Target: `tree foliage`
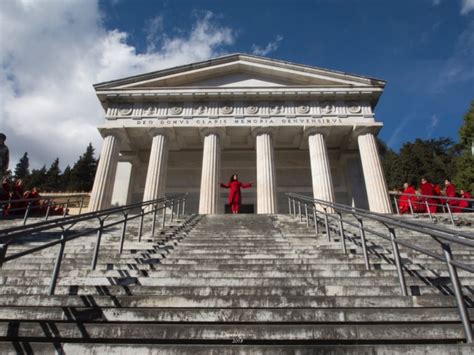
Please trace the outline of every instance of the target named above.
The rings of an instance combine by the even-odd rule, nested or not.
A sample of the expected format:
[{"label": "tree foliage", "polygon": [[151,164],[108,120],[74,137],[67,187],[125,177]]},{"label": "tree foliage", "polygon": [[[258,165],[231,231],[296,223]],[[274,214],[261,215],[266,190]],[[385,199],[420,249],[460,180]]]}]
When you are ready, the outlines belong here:
[{"label": "tree foliage", "polygon": [[[54,160],[48,169],[44,166],[39,169],[33,169],[30,174],[28,167],[28,163],[27,152],[17,165],[22,167],[19,171],[15,170],[15,178],[23,178],[26,183],[26,188],[29,189],[36,187],[43,192],[88,192],[91,190],[97,166],[97,161],[94,157],[94,149],[90,143],[85,152],[76,162],[72,168],[68,165],[61,174],[58,157]],[[24,166],[26,166],[26,173],[20,173],[25,171]]]},{"label": "tree foliage", "polygon": [[20,159],[14,171],[14,178],[17,179],[27,179],[30,174],[29,167],[29,161],[28,154],[26,151],[23,156]]},{"label": "tree foliage", "polygon": [[460,141],[459,145],[460,155],[455,160],[455,165],[456,173],[454,179],[455,184],[460,188],[474,193],[474,118],[474,100],[472,100],[470,109],[464,117],[464,124],[459,128]]}]

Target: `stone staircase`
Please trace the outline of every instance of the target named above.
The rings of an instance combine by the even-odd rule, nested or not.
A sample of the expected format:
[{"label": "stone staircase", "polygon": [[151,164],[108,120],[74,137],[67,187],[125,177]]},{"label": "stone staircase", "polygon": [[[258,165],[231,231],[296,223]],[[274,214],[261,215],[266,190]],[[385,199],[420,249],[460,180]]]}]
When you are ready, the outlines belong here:
[{"label": "stone staircase", "polygon": [[[137,239],[137,225],[130,224],[123,254],[118,253],[120,227],[105,233],[96,270],[89,270],[96,236],[79,238],[68,243],[55,295],[46,296],[57,248],[51,248],[5,263],[0,271],[0,353],[125,353],[129,352],[151,354],[191,352],[198,353],[390,353],[426,353],[472,354],[474,348],[463,343],[464,336],[445,264],[401,248],[410,296],[400,296],[400,289],[389,243],[368,235],[368,246],[372,270],[366,270],[356,231],[348,228],[347,255],[342,252],[338,235],[332,231],[330,242],[324,232],[316,237],[313,229],[287,215],[219,215],[215,216],[190,216],[167,227],[153,239],[149,237],[150,222],[145,224],[145,234],[140,243]],[[471,307],[474,288],[474,275],[460,271],[463,289]],[[414,240],[426,247],[437,248],[436,243],[422,236],[402,234],[398,237]],[[456,257],[467,262],[474,262],[474,251],[459,248],[452,250]],[[8,253],[19,251],[40,241],[26,240],[10,247]],[[474,310],[470,308],[471,319],[474,319]]]}]

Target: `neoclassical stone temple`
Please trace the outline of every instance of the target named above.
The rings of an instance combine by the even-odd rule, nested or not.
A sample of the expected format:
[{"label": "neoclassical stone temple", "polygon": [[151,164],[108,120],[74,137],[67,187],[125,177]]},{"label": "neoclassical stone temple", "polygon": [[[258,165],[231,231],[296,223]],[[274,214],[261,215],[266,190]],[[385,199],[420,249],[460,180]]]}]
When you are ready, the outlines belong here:
[{"label": "neoclassical stone temple", "polygon": [[249,210],[258,213],[284,213],[288,211],[286,192],[295,192],[385,213],[392,212],[375,138],[383,124],[375,121],[374,110],[385,85],[384,81],[367,77],[244,54],[234,54],[210,60],[98,84],[94,86],[105,113],[105,123],[98,128],[104,140],[90,203],[90,210],[102,209],[115,204],[124,204],[157,198],[167,194],[188,192],[187,211],[205,214],[224,213],[229,190],[220,188],[219,182],[227,182],[231,174],[237,173],[241,181],[254,183],[252,188],[243,190],[243,202]]}]

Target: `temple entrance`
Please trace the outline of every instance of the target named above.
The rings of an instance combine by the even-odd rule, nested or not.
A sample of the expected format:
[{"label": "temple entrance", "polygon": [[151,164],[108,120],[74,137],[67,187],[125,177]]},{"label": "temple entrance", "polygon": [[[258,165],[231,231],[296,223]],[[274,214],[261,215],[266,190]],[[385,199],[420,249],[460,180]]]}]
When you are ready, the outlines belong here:
[{"label": "temple entrance", "polygon": [[[242,204],[240,210],[240,214],[254,214],[254,204]],[[231,208],[229,204],[225,204],[225,214],[231,214]]]}]

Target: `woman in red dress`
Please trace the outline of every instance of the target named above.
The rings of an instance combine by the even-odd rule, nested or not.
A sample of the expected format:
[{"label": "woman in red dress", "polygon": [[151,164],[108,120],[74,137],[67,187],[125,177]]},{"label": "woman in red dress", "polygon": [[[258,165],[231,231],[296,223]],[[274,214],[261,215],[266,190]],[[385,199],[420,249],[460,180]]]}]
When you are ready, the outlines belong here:
[{"label": "woman in red dress", "polygon": [[230,179],[229,183],[225,184],[221,183],[220,186],[224,188],[230,188],[230,191],[228,199],[233,214],[238,214],[240,210],[241,202],[241,188],[248,188],[252,187],[252,183],[243,183],[238,180],[238,174],[233,174]]}]

